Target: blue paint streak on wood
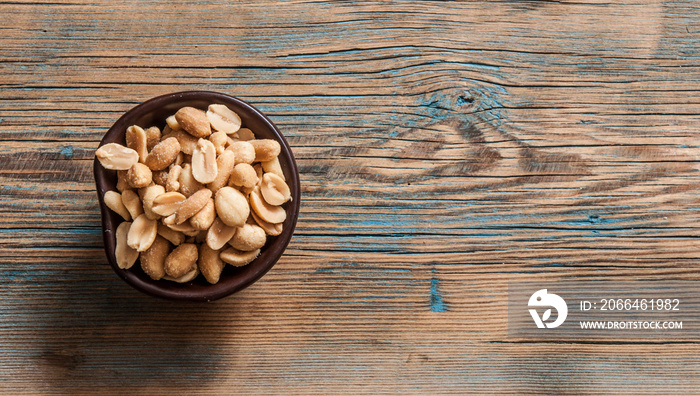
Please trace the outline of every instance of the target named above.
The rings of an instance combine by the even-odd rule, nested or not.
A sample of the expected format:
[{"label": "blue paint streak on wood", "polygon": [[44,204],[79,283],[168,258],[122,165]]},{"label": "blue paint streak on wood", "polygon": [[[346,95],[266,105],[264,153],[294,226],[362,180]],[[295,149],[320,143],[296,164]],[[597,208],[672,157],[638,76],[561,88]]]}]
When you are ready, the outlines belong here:
[{"label": "blue paint streak on wood", "polygon": [[438,279],[435,275],[435,270],[433,270],[433,277],[431,278],[430,291],[430,308],[431,312],[447,312],[447,307],[442,298],[439,288],[439,283]]},{"label": "blue paint streak on wood", "polygon": [[73,157],[73,149],[71,146],[67,146],[63,148],[62,148],[60,152],[60,154],[65,156],[65,157],[69,159]]}]

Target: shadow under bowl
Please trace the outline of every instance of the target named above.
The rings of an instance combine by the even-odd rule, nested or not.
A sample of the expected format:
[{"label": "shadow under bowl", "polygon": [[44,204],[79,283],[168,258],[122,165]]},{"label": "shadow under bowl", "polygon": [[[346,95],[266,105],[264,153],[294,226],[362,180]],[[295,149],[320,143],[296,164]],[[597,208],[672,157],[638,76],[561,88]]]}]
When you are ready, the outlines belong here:
[{"label": "shadow under bowl", "polygon": [[116,228],[123,220],[119,215],[109,210],[102,199],[107,191],[116,191],[117,171],[104,169],[96,158],[94,162],[94,173],[101,212],[104,245],[108,261],[116,273],[126,282],[136,289],[150,295],[173,300],[200,301],[212,301],[232,294],[254,283],[275,265],[290,241],[297,221],[300,205],[300,190],[298,170],[288,142],[272,122],[253,106],[239,99],[225,94],[206,91],[188,91],[163,95],[149,100],[126,112],[109,130],[101,141],[100,146],[109,143],[118,143],[124,145],[126,129],[133,124],[146,128],[155,125],[162,129],[165,125],[166,118],[185,106],[205,109],[211,104],[224,104],[239,115],[242,121],[242,126],[251,129],[258,139],[274,139],[282,145],[279,160],[293,199],[284,205],[287,215],[283,225],[283,232],[277,236],[268,236],[266,244],[257,258],[246,266],[238,267],[226,265],[217,284],[210,284],[200,275],[195,280],[182,284],[164,280],[153,280],[143,272],[138,262],[129,269],[125,270],[118,267],[115,259]]}]

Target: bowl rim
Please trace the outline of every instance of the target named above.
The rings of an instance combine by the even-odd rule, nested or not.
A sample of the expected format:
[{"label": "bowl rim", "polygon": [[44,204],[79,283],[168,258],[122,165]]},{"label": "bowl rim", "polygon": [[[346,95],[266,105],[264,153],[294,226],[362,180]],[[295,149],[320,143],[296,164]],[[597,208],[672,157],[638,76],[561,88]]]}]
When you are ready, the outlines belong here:
[{"label": "bowl rim", "polygon": [[113,181],[117,172],[104,169],[95,157],[94,162],[94,175],[101,214],[101,223],[105,253],[110,265],[120,278],[134,288],[148,295],[171,300],[209,302],[228,296],[246,288],[258,280],[274,266],[282,255],[291,240],[300,210],[300,189],[298,168],[289,143],[272,121],[254,106],[236,97],[219,92],[200,90],[193,90],[165,94],[147,100],[126,111],[109,129],[102,138],[98,147],[113,141],[122,141],[130,120],[154,111],[174,102],[195,100],[216,103],[234,103],[266,126],[272,133],[281,146],[280,159],[287,158],[288,182],[291,191],[292,201],[288,202],[287,215],[282,233],[270,242],[270,235],[266,245],[255,260],[242,268],[243,277],[236,276],[212,285],[208,283],[194,291],[187,287],[191,282],[180,284],[160,280],[156,281],[146,276],[147,279],[131,270],[124,270],[117,266],[114,251],[110,246],[114,246],[116,225],[112,226],[112,220],[114,216],[104,203],[103,196],[109,189],[107,181],[110,177]]}]

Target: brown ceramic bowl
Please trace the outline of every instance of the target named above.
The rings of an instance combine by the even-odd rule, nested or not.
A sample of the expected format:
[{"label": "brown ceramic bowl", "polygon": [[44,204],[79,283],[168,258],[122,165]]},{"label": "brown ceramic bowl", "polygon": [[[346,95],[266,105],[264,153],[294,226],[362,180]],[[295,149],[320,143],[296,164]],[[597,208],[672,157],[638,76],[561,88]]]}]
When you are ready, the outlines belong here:
[{"label": "brown ceramic bowl", "polygon": [[105,192],[116,189],[116,171],[104,169],[96,158],[94,164],[94,172],[101,211],[104,244],[108,261],[116,273],[125,281],[138,290],[150,295],[177,300],[200,301],[212,301],[234,293],[252,284],[264,275],[279,259],[291,239],[297,220],[300,203],[300,191],[298,170],[291,150],[286,140],[273,123],[259,111],[249,104],[232,96],[214,92],[202,91],[189,91],[169,94],[150,99],[125,113],[109,130],[101,141],[100,146],[112,142],[125,145],[125,132],[127,127],[135,124],[145,128],[155,125],[162,129],[166,125],[165,121],[166,117],[173,114],[181,107],[188,106],[204,109],[210,104],[218,103],[226,105],[241,117],[243,126],[251,129],[258,138],[274,139],[280,143],[281,149],[279,160],[291,191],[292,200],[284,205],[287,214],[282,233],[275,237],[269,236],[266,244],[261,250],[261,254],[251,263],[243,267],[236,267],[226,265],[217,284],[209,284],[200,274],[195,280],[182,284],[164,280],[153,280],[143,272],[138,262],[128,270],[121,269],[117,266],[115,256],[116,228],[124,220],[118,215],[107,208],[103,200]]}]

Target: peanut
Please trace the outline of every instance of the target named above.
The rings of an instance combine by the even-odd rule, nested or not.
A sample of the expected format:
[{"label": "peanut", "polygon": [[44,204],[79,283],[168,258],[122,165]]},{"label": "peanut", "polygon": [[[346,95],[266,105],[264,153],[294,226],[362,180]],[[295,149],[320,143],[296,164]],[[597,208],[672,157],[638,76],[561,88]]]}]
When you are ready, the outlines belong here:
[{"label": "peanut", "polygon": [[98,148],[95,154],[102,166],[107,169],[114,170],[127,170],[139,160],[139,155],[135,150],[128,148],[116,143],[109,143]]},{"label": "peanut", "polygon": [[260,253],[260,249],[255,250],[247,252],[242,252],[235,249],[231,247],[221,252],[219,255],[222,260],[223,261],[229,264],[237,267],[246,265],[253,261]]},{"label": "peanut", "polygon": [[217,161],[217,175],[215,179],[210,183],[206,186],[215,193],[222,187],[226,186],[229,180],[231,173],[233,172],[235,160],[235,154],[231,151],[226,150],[222,154],[218,156]]},{"label": "peanut", "polygon": [[171,276],[165,275],[163,279],[179,283],[185,283],[194,280],[197,276],[199,274],[197,266],[193,269],[193,270],[179,278],[169,277]]},{"label": "peanut", "polygon": [[151,184],[152,180],[152,171],[145,165],[141,163],[136,163],[128,170],[127,175],[127,180],[130,186],[134,188],[142,188],[147,186]]},{"label": "peanut", "polygon": [[128,127],[126,131],[125,138],[127,147],[133,149],[138,153],[139,157],[139,161],[143,162],[148,154],[147,139],[146,132],[142,128],[137,125],[133,125]]},{"label": "peanut", "polygon": [[208,107],[206,116],[212,126],[218,131],[224,132],[227,134],[232,134],[238,131],[241,126],[241,119],[237,114],[224,105],[218,104],[213,104]]},{"label": "peanut", "polygon": [[129,212],[133,220],[143,213],[143,207],[140,199],[137,193],[132,190],[125,190],[121,195],[121,197],[123,204]]},{"label": "peanut", "polygon": [[149,219],[156,220],[160,218],[161,216],[153,212],[152,210],[154,199],[158,196],[165,193],[165,190],[161,185],[153,185],[139,190],[139,195],[141,195],[143,206],[144,213]]},{"label": "peanut", "polygon": [[219,218],[226,224],[233,227],[239,227],[244,224],[249,215],[250,209],[245,197],[241,192],[229,186],[221,188],[216,194],[215,201],[216,212]]},{"label": "peanut", "polygon": [[244,141],[235,141],[225,149],[234,152],[235,156],[235,164],[242,163],[252,164],[255,159],[255,149],[250,142]]},{"label": "peanut", "polygon": [[218,218],[216,218],[213,223],[210,227],[207,233],[206,240],[206,244],[212,249],[216,250],[220,250],[234,235],[237,228],[229,226],[224,223]]},{"label": "peanut", "polygon": [[275,174],[280,177],[283,181],[287,181],[282,170],[278,157],[275,157],[273,160],[261,162],[262,167],[265,172]]},{"label": "peanut", "polygon": [[144,213],[135,219],[128,232],[127,243],[130,247],[140,252],[144,251],[150,247],[156,238],[157,234],[157,222],[146,217]]},{"label": "peanut", "polygon": [[184,107],[175,112],[175,119],[182,128],[193,136],[200,138],[209,136],[211,133],[210,123],[204,111],[191,107]]},{"label": "peanut", "polygon": [[167,186],[167,184],[169,172],[165,170],[160,170],[162,171],[156,171],[152,172],[152,181],[156,184],[165,187]]},{"label": "peanut", "polygon": [[172,116],[167,117],[166,122],[167,126],[173,131],[177,131],[182,129],[175,116],[176,115],[172,115]]},{"label": "peanut", "polygon": [[165,186],[167,192],[174,192],[180,190],[180,185],[179,178],[183,168],[179,165],[172,165],[169,171],[167,176],[167,180]]},{"label": "peanut", "polygon": [[122,199],[122,195],[117,192],[113,191],[108,191],[104,194],[103,198],[105,205],[110,209],[121,216],[125,221],[131,221],[131,214],[124,205]]},{"label": "peanut", "polygon": [[164,268],[166,274],[174,278],[179,278],[193,270],[196,266],[198,255],[197,246],[189,243],[185,243],[174,249],[165,259]]},{"label": "peanut", "polygon": [[189,219],[190,224],[197,230],[207,230],[211,226],[214,221],[216,217],[216,212],[215,207],[214,200],[210,198],[204,207]]},{"label": "peanut", "polygon": [[218,131],[213,133],[209,136],[209,139],[215,147],[217,155],[221,155],[225,150],[228,144],[228,137],[225,132]]},{"label": "peanut", "polygon": [[199,270],[204,276],[207,281],[212,284],[218,283],[222,271],[225,265],[219,256],[219,251],[212,249],[206,244],[202,244],[199,248],[199,255],[198,264]]},{"label": "peanut", "polygon": [[128,170],[118,170],[117,173],[117,182],[116,187],[119,192],[122,192],[130,188],[126,176],[128,172]]},{"label": "peanut", "polygon": [[275,224],[269,223],[261,219],[255,212],[256,211],[251,211],[251,216],[258,225],[264,230],[266,234],[274,236],[280,235],[283,230],[283,224],[279,223]]},{"label": "peanut", "polygon": [[[147,151],[151,151],[154,146],[161,140],[161,133],[160,129],[156,126],[153,126],[145,130],[146,137],[147,143]],[[144,159],[141,160],[145,160],[145,157]]]},{"label": "peanut", "polygon": [[150,247],[146,250],[140,253],[139,258],[143,271],[154,280],[161,279],[165,274],[164,268],[165,260],[170,251],[170,244],[166,239],[159,235],[158,235]]},{"label": "peanut", "polygon": [[194,150],[196,147],[198,140],[199,139],[182,130],[174,131],[171,136],[177,139],[180,144],[181,152],[188,155],[192,155]]},{"label": "peanut", "polygon": [[177,246],[181,244],[185,241],[185,236],[181,231],[176,231],[161,223],[159,223],[157,229],[157,233],[164,238],[174,245]]},{"label": "peanut", "polygon": [[249,198],[250,206],[261,219],[271,224],[282,223],[286,217],[286,212],[282,207],[270,205],[260,197],[260,188],[257,187],[250,193]]},{"label": "peanut", "polygon": [[151,210],[155,214],[166,217],[172,215],[178,208],[187,198],[180,193],[176,192],[167,192],[154,198]]},{"label": "peanut", "polygon": [[240,186],[249,188],[255,186],[258,181],[258,177],[254,168],[250,164],[244,163],[238,163],[234,168],[230,176],[229,181],[229,185],[236,186]]},{"label": "peanut", "polygon": [[252,131],[248,128],[240,128],[236,134],[234,135],[241,141],[249,141],[255,139],[255,137]]},{"label": "peanut", "polygon": [[195,180],[192,174],[192,170],[190,164],[185,163],[182,167],[179,179],[180,188],[180,192],[187,197],[202,189],[204,186]]},{"label": "peanut", "polygon": [[144,162],[150,169],[155,171],[167,168],[176,158],[180,152],[180,145],[177,139],[170,137],[157,144],[151,151]]},{"label": "peanut", "polygon": [[118,267],[122,269],[130,269],[138,258],[139,254],[136,250],[130,247],[127,242],[128,236],[132,223],[127,221],[120,223],[116,230],[116,239],[115,256]]},{"label": "peanut", "polygon": [[212,195],[211,191],[207,189],[203,189],[198,191],[181,203],[175,212],[175,224],[181,224],[201,210],[209,201]]},{"label": "peanut", "polygon": [[260,186],[260,191],[265,201],[271,205],[281,205],[291,199],[291,193],[289,187],[282,178],[272,173],[265,173],[262,178],[262,182]]},{"label": "peanut", "polygon": [[250,251],[262,248],[265,244],[266,240],[266,234],[264,230],[257,225],[246,224],[241,227],[237,228],[236,232],[231,240],[229,240],[229,244],[236,249],[242,251]]},{"label": "peanut", "polygon": [[280,154],[281,148],[280,144],[276,141],[271,139],[260,139],[258,140],[251,140],[249,143],[254,147],[255,155],[255,162],[270,161],[277,157]]},{"label": "peanut", "polygon": [[192,155],[192,175],[199,183],[206,184],[214,181],[217,175],[217,166],[216,149],[210,141],[200,138]]}]

